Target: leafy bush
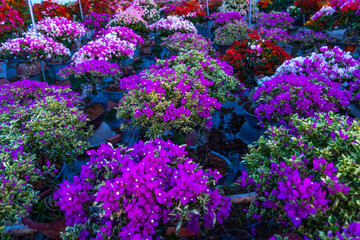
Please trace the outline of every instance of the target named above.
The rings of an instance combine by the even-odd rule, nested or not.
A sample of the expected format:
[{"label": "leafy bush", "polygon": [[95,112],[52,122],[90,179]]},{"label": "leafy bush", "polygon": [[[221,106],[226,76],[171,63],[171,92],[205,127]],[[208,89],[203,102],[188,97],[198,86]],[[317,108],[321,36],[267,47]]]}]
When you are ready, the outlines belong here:
[{"label": "leafy bush", "polygon": [[233,68],[225,62],[215,58],[213,58],[207,53],[199,51],[194,51],[186,53],[181,53],[177,56],[174,56],[166,60],[158,60],[154,68],[158,70],[164,68],[172,68],[177,74],[187,74],[195,78],[204,78],[213,82],[213,85],[209,86],[209,96],[218,100],[219,102],[223,103],[230,101],[236,100],[237,97],[242,95],[242,93],[245,89],[242,84],[237,81],[233,76]]},{"label": "leafy bush", "polygon": [[260,86],[256,91],[253,97],[257,104],[256,105],[255,114],[258,116],[259,120],[265,123],[276,123],[280,121],[288,122],[293,114],[297,114],[301,117],[311,117],[320,112],[337,112],[346,113],[352,97],[351,93],[341,88],[341,84],[325,79],[322,75],[316,74],[308,76],[300,76],[293,74],[287,75],[279,76],[263,82],[263,86]]},{"label": "leafy bush", "polygon": [[186,156],[185,147],[180,147],[168,141],[156,139],[145,143],[141,141],[131,148],[120,148],[115,149],[103,143],[98,150],[87,151],[91,158],[88,165],[83,166],[80,178],[75,176],[73,183],[66,182],[60,184],[60,188],[55,195],[58,204],[65,213],[69,227],[63,235],[64,239],[75,239],[88,237],[106,239],[151,239],[164,235],[164,230],[173,223],[177,230],[183,225],[190,231],[198,233],[200,228],[213,228],[216,222],[222,223],[224,218],[228,217],[231,203],[229,199],[221,196],[218,191],[210,188],[221,177],[216,170],[206,173]]},{"label": "leafy bush", "polygon": [[271,219],[313,239],[319,236],[319,232],[338,231],[341,226],[347,226],[354,221],[359,221],[360,197],[360,160],[359,156],[360,126],[358,120],[352,120],[345,116],[340,116],[331,112],[319,114],[312,118],[303,119],[294,114],[291,123],[288,127],[271,127],[267,132],[268,138],[261,137],[255,144],[244,158],[248,165],[250,176],[245,173],[239,180],[239,184],[244,187],[248,185],[249,190],[258,192],[259,196],[255,202],[250,205],[247,217],[266,220]]},{"label": "leafy bush", "polygon": [[161,47],[165,47],[170,51],[176,53],[183,52],[187,52],[195,50],[198,50],[205,51],[210,54],[214,54],[214,50],[212,46],[211,40],[209,40],[209,41],[200,35],[199,35],[192,33],[184,34],[180,33],[176,33],[164,39],[163,38],[163,43],[161,43]]},{"label": "leafy bush", "polygon": [[221,26],[215,30],[215,37],[214,42],[223,45],[232,45],[236,40],[240,40],[245,39],[248,35],[249,26],[243,21],[239,21],[235,20],[236,21],[230,22],[228,23],[223,26]]},{"label": "leafy bush", "polygon": [[[221,106],[217,99],[210,97],[209,89],[214,82],[205,78],[197,77],[184,73],[178,73],[172,69],[164,67],[158,70],[150,70],[140,73],[140,76],[135,80],[138,84],[135,88],[127,87],[129,92],[121,101],[118,108],[117,117],[127,119],[132,121],[125,121],[121,126],[122,130],[132,126],[141,127],[147,129],[146,136],[153,139],[162,135],[165,131],[170,130],[178,134],[187,134],[199,129],[206,124],[211,127],[211,117],[215,110],[220,108]],[[134,77],[129,81],[135,81]]]}]

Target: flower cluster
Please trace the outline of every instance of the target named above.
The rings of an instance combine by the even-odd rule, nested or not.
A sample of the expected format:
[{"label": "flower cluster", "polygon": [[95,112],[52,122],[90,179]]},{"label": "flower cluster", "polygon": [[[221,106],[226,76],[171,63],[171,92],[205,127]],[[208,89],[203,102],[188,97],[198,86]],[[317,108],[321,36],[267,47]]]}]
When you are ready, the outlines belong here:
[{"label": "flower cluster", "polygon": [[245,157],[250,173],[248,177],[238,179],[241,186],[246,184],[250,191],[255,191],[260,195],[249,207],[247,217],[253,217],[257,220],[273,219],[312,239],[316,239],[320,232],[338,231],[341,226],[347,226],[358,217],[359,202],[355,200],[360,197],[358,169],[360,162],[352,157],[356,154],[360,139],[357,133],[360,129],[359,123],[344,116],[340,116],[330,112],[326,114],[322,113],[310,118],[304,119],[294,115],[290,125],[286,127],[272,127],[267,130],[267,138],[261,137]]},{"label": "flower cluster", "polygon": [[329,6],[323,6],[322,8],[311,17],[311,19],[317,21],[315,20],[319,20],[322,16],[332,16],[336,11],[333,7]]},{"label": "flower cluster", "polygon": [[219,12],[215,12],[210,15],[210,19],[214,20],[213,21],[213,23],[216,28],[220,26],[222,26],[234,21],[243,21],[244,19],[239,12],[225,12],[227,13]]},{"label": "flower cluster", "polygon": [[119,39],[116,35],[108,34],[105,37],[89,42],[73,55],[72,60],[73,64],[77,65],[82,62],[90,60],[103,60],[113,62],[119,62],[125,59],[130,58],[134,55],[135,47],[132,43]]},{"label": "flower cluster", "polygon": [[67,78],[71,76],[75,76],[75,78],[79,79],[84,78],[88,81],[92,82],[94,86],[95,85],[101,83],[105,77],[121,77],[122,73],[118,64],[114,63],[110,63],[104,60],[90,60],[81,62],[74,67],[73,66],[69,66],[65,68],[60,70],[59,75]]},{"label": "flower cluster", "polygon": [[[246,16],[248,15],[249,7],[249,2],[250,0],[223,0],[222,6],[220,7],[220,11],[223,12],[239,12],[242,16]],[[256,2],[255,0],[251,0],[252,5],[252,14],[256,13],[258,10],[256,6]]]},{"label": "flower cluster", "polygon": [[294,5],[302,10],[300,11],[307,16],[309,16],[313,14],[318,11],[321,7],[320,0],[295,0]]},{"label": "flower cluster", "polygon": [[243,20],[237,21],[239,20],[234,20],[222,26],[218,27],[215,31],[215,37],[214,42],[218,44],[225,45],[231,45],[236,41],[245,39],[248,35],[249,26]]},{"label": "flower cluster", "polygon": [[153,69],[141,73],[136,80],[138,86],[134,89],[128,88],[129,94],[124,97],[120,102],[117,117],[131,120],[130,122],[126,122],[121,125],[121,129],[126,129],[130,126],[140,127],[146,129],[146,135],[152,139],[162,135],[165,131],[170,130],[178,134],[189,134],[207,124],[209,125],[212,114],[222,106],[217,99],[210,97],[209,88],[214,82],[201,76],[201,69],[198,76],[194,77],[190,74],[177,73],[174,69],[169,68],[165,66],[159,70]]},{"label": "flower cluster", "polygon": [[161,43],[161,47],[166,47],[169,51],[177,53],[182,51],[187,52],[195,50],[198,50],[205,51],[211,54],[214,53],[214,49],[213,49],[211,41],[206,39],[203,37],[199,35],[192,33],[185,34],[181,33],[176,33],[164,39],[163,38],[163,43]]},{"label": "flower cluster", "polygon": [[160,18],[160,12],[159,12],[157,3],[153,0],[134,0],[129,7],[129,9],[134,8],[135,8],[136,11],[140,12],[145,21],[149,22],[150,21],[154,22],[159,20]]},{"label": "flower cluster", "polygon": [[[31,20],[30,15],[28,3],[26,0],[5,0],[7,1],[2,0],[2,1],[7,3],[14,9],[18,11],[19,17],[19,19],[20,17],[26,26],[27,26],[31,24]],[[3,4],[4,7],[7,4]],[[2,11],[1,11],[2,13],[4,12]]]},{"label": "flower cluster", "polygon": [[348,91],[342,90],[340,84],[326,79],[321,74],[315,74],[307,76],[301,75],[289,74],[275,77],[270,80],[263,82],[263,86],[259,87],[252,98],[257,102],[255,112],[261,122],[268,123],[276,123],[280,121],[288,122],[293,114],[297,114],[301,117],[311,117],[320,112],[344,112],[350,104],[352,96]]},{"label": "flower cluster", "polygon": [[259,10],[264,11],[268,11],[268,10],[273,3],[271,0],[261,0],[257,2],[257,7],[258,5]]},{"label": "flower cluster", "polygon": [[39,3],[34,4],[33,9],[33,10],[35,17],[38,21],[44,18],[51,17],[63,17],[69,20],[73,19],[72,18],[72,15],[71,15],[69,10],[63,5],[60,4],[55,1],[49,0],[44,0]]},{"label": "flower cluster", "polygon": [[106,29],[100,30],[97,34],[97,38],[105,37],[109,34],[110,36],[113,35],[120,39],[121,40],[126,41],[132,44],[136,47],[140,47],[144,42],[143,38],[137,34],[131,29],[127,27],[124,27],[117,26],[113,27],[109,27]]},{"label": "flower cluster", "polygon": [[109,14],[105,13],[104,14],[100,14],[93,12],[92,11],[89,15],[84,17],[84,21],[81,23],[88,29],[94,30],[92,29],[99,30],[105,28],[110,19],[110,18]]},{"label": "flower cluster", "polygon": [[57,86],[50,86],[46,83],[24,80],[9,84],[3,84],[0,91],[0,135],[5,137],[0,138],[0,162],[0,204],[2,211],[0,211],[0,226],[6,221],[15,222],[19,216],[25,216],[37,198],[34,184],[40,182],[44,177],[53,176],[58,171],[55,166],[63,163],[67,163],[76,160],[77,155],[81,154],[89,145],[83,140],[90,136],[91,130],[86,133],[82,130],[86,127],[86,117],[74,106],[79,102],[78,95],[67,87]]},{"label": "flower cluster", "polygon": [[310,31],[306,31],[297,33],[291,40],[291,45],[297,46],[301,49],[306,50],[315,47],[319,50],[321,45],[323,44],[331,41],[331,39],[321,32],[315,32],[311,30]]},{"label": "flower cluster", "polygon": [[86,29],[82,24],[69,20],[64,17],[56,17],[52,18],[48,17],[41,20],[37,23],[37,30],[44,35],[52,38],[55,40],[64,44],[70,45],[77,39],[85,35]]},{"label": "flower cluster", "polygon": [[320,239],[325,240],[334,240],[339,239],[348,240],[352,240],[356,239],[360,237],[360,222],[353,222],[346,228],[342,226],[341,227],[340,231],[335,232],[329,231],[328,233],[320,232]]},{"label": "flower cluster", "polygon": [[280,65],[286,60],[290,59],[290,56],[279,46],[275,44],[268,40],[262,40],[255,30],[253,33],[249,33],[249,38],[241,41],[236,41],[233,45],[231,49],[227,50],[223,58],[226,61],[234,68],[235,73],[240,80],[244,82],[250,86],[254,85],[255,78],[255,74],[259,74],[270,75],[274,74],[276,69]]},{"label": "flower cluster", "polygon": [[320,48],[320,53],[312,53],[311,56],[303,57],[297,57],[290,60],[286,61],[277,69],[275,74],[276,76],[289,74],[293,73],[299,75],[310,75],[313,73],[318,73],[330,80],[343,83],[348,81],[347,79],[351,78],[351,73],[359,66],[359,62],[354,59],[349,53],[343,51],[338,47],[331,49],[327,47]]},{"label": "flower cluster", "polygon": [[[1,141],[0,160],[1,158],[0,169],[0,206],[2,210],[0,213],[0,228],[1,228],[10,222],[15,223],[18,217],[27,215],[27,214],[33,203],[36,203],[36,192],[32,189],[31,182],[34,182],[41,178],[39,170],[35,167],[35,157],[30,154],[24,153],[21,139],[14,139],[13,143],[6,144]],[[0,230],[0,236],[2,236]]]},{"label": "flower cluster", "polygon": [[242,96],[244,89],[245,91],[244,85],[233,77],[233,68],[224,61],[211,57],[208,53],[199,51],[194,51],[186,53],[181,53],[177,56],[173,56],[169,59],[165,60],[158,60],[156,65],[152,67],[157,69],[166,68],[171,68],[180,74],[187,74],[195,78],[204,78],[214,82],[214,84],[208,87],[209,91],[210,97],[217,99],[219,102],[224,103],[228,101],[233,101]]},{"label": "flower cluster", "polygon": [[178,16],[188,20],[195,24],[199,22],[202,22],[205,16],[206,16],[206,12],[204,11],[202,6],[201,6],[197,0],[188,0],[190,1],[185,1],[181,4],[177,6],[176,5],[169,14],[169,15],[174,16]]},{"label": "flower cluster", "polygon": [[2,43],[0,47],[0,56],[3,58],[15,57],[19,59],[24,59],[25,61],[34,62],[42,60],[45,60],[54,62],[61,61],[69,57],[70,57],[70,50],[60,43],[56,42],[51,38],[42,36],[37,37],[35,36],[28,36],[28,37],[12,39],[12,40]]},{"label": "flower cluster", "polygon": [[270,41],[276,44],[281,43],[283,43],[284,44],[293,39],[293,37],[288,34],[286,30],[279,28],[272,28],[268,29],[264,28],[260,28],[259,30],[258,28],[258,33],[260,34],[262,38]]},{"label": "flower cluster", "polygon": [[222,196],[218,191],[208,188],[221,177],[216,170],[206,173],[186,156],[185,148],[175,145],[171,142],[157,139],[145,143],[141,141],[130,148],[120,148],[115,149],[105,144],[101,145],[98,150],[87,151],[91,158],[87,166],[83,166],[80,178],[75,178],[73,183],[66,182],[60,184],[60,188],[55,195],[58,204],[65,213],[69,226],[64,234],[70,237],[84,239],[88,237],[100,239],[153,239],[162,234],[163,229],[175,223],[177,233],[183,224],[188,230],[197,233],[201,230],[198,228],[213,228],[216,222],[222,223],[229,213],[231,203],[229,199]]},{"label": "flower cluster", "polygon": [[289,13],[285,12],[272,12],[270,13],[261,12],[254,14],[254,15],[252,19],[255,23],[255,28],[264,28],[269,29],[274,28],[278,28],[286,30],[292,27],[292,26],[295,21],[295,19],[291,17]]},{"label": "flower cluster", "polygon": [[195,26],[189,21],[176,16],[168,16],[165,18],[161,19],[157,22],[149,26],[150,30],[152,31],[156,31],[163,35],[168,36],[173,34],[177,32],[184,33],[197,33],[197,30]]},{"label": "flower cluster", "polygon": [[142,14],[143,13],[134,8],[130,8],[130,9],[116,13],[107,25],[107,27],[114,26],[128,27],[129,28],[140,34],[148,31],[148,26],[147,22],[143,19]]},{"label": "flower cluster", "polygon": [[8,4],[6,0],[1,0],[0,3],[0,42],[1,42],[8,37],[14,32],[20,30],[24,25],[24,23],[20,16],[19,12],[13,8]]}]

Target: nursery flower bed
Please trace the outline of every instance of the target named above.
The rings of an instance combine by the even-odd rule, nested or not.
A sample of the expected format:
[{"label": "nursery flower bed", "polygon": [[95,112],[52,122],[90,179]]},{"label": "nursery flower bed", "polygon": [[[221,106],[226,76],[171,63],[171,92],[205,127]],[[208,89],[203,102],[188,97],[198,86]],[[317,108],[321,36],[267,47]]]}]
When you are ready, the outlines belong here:
[{"label": "nursery flower bed", "polygon": [[[61,4],[52,0],[46,0],[34,7],[37,31],[27,24],[31,21],[25,12],[26,0],[1,1],[0,28],[0,77],[10,78],[0,82],[0,239],[26,238],[33,233],[53,239],[107,240],[124,239],[286,239],[348,240],[360,238],[360,153],[359,149],[360,85],[360,65],[356,50],[352,53],[330,45],[334,38],[331,29],[347,28],[344,39],[358,41],[359,32],[358,17],[360,10],[358,1],[278,1],[251,1],[252,17],[249,24],[249,0],[209,0],[209,10],[205,2],[190,0],[81,1],[84,19],[80,18],[80,3]],[[304,17],[309,19],[307,24],[312,30],[299,28],[293,25]],[[27,78],[43,70],[40,81]]]}]

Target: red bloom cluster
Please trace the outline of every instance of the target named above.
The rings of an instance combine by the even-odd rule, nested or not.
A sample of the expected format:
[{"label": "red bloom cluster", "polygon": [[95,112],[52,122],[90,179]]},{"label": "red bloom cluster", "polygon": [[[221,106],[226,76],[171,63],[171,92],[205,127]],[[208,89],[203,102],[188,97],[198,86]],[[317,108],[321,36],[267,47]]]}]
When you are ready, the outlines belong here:
[{"label": "red bloom cluster", "polygon": [[61,5],[51,0],[45,0],[40,4],[35,4],[33,8],[34,13],[36,20],[40,20],[46,17],[55,17],[55,16],[68,18],[66,19],[71,20],[72,20],[72,16],[70,15],[70,11],[63,5]]},{"label": "red bloom cluster", "polygon": [[223,60],[227,61],[230,65],[234,67],[234,73],[236,74],[240,81],[244,82],[252,75],[259,75],[263,74],[269,76],[274,74],[278,66],[280,66],[285,60],[289,60],[291,57],[279,46],[275,44],[268,40],[262,40],[260,36],[257,31],[253,31],[248,34],[248,38],[244,40],[240,41],[235,41],[231,49],[227,50],[225,55],[223,56]]},{"label": "red bloom cluster", "polygon": [[198,1],[196,0],[192,0],[185,2],[178,6],[175,6],[175,7],[171,12],[169,15],[174,15],[181,16],[191,21],[196,19],[198,18],[202,18],[206,16],[206,13],[200,5]]},{"label": "red bloom cluster", "polygon": [[20,28],[24,26],[24,23],[20,16],[19,12],[10,6],[6,0],[0,0],[0,42],[6,38],[15,31],[19,30]]},{"label": "red bloom cluster", "polygon": [[322,5],[321,3],[324,1],[320,0],[295,0],[295,6],[299,7],[305,15],[309,15],[308,16],[313,14],[319,10],[321,10],[320,9]]}]

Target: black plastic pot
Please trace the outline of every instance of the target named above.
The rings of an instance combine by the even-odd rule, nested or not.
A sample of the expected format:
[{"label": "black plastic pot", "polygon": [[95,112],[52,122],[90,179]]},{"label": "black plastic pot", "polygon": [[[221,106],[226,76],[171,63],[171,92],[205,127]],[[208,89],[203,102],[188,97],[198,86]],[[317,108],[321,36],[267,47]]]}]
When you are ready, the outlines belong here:
[{"label": "black plastic pot", "polygon": [[257,117],[253,114],[250,113],[246,111],[244,107],[245,107],[246,104],[253,104],[253,101],[249,101],[244,103],[241,105],[242,111],[243,109],[244,116],[247,121],[250,125],[251,126],[257,128],[261,128],[259,124],[260,122]]}]

